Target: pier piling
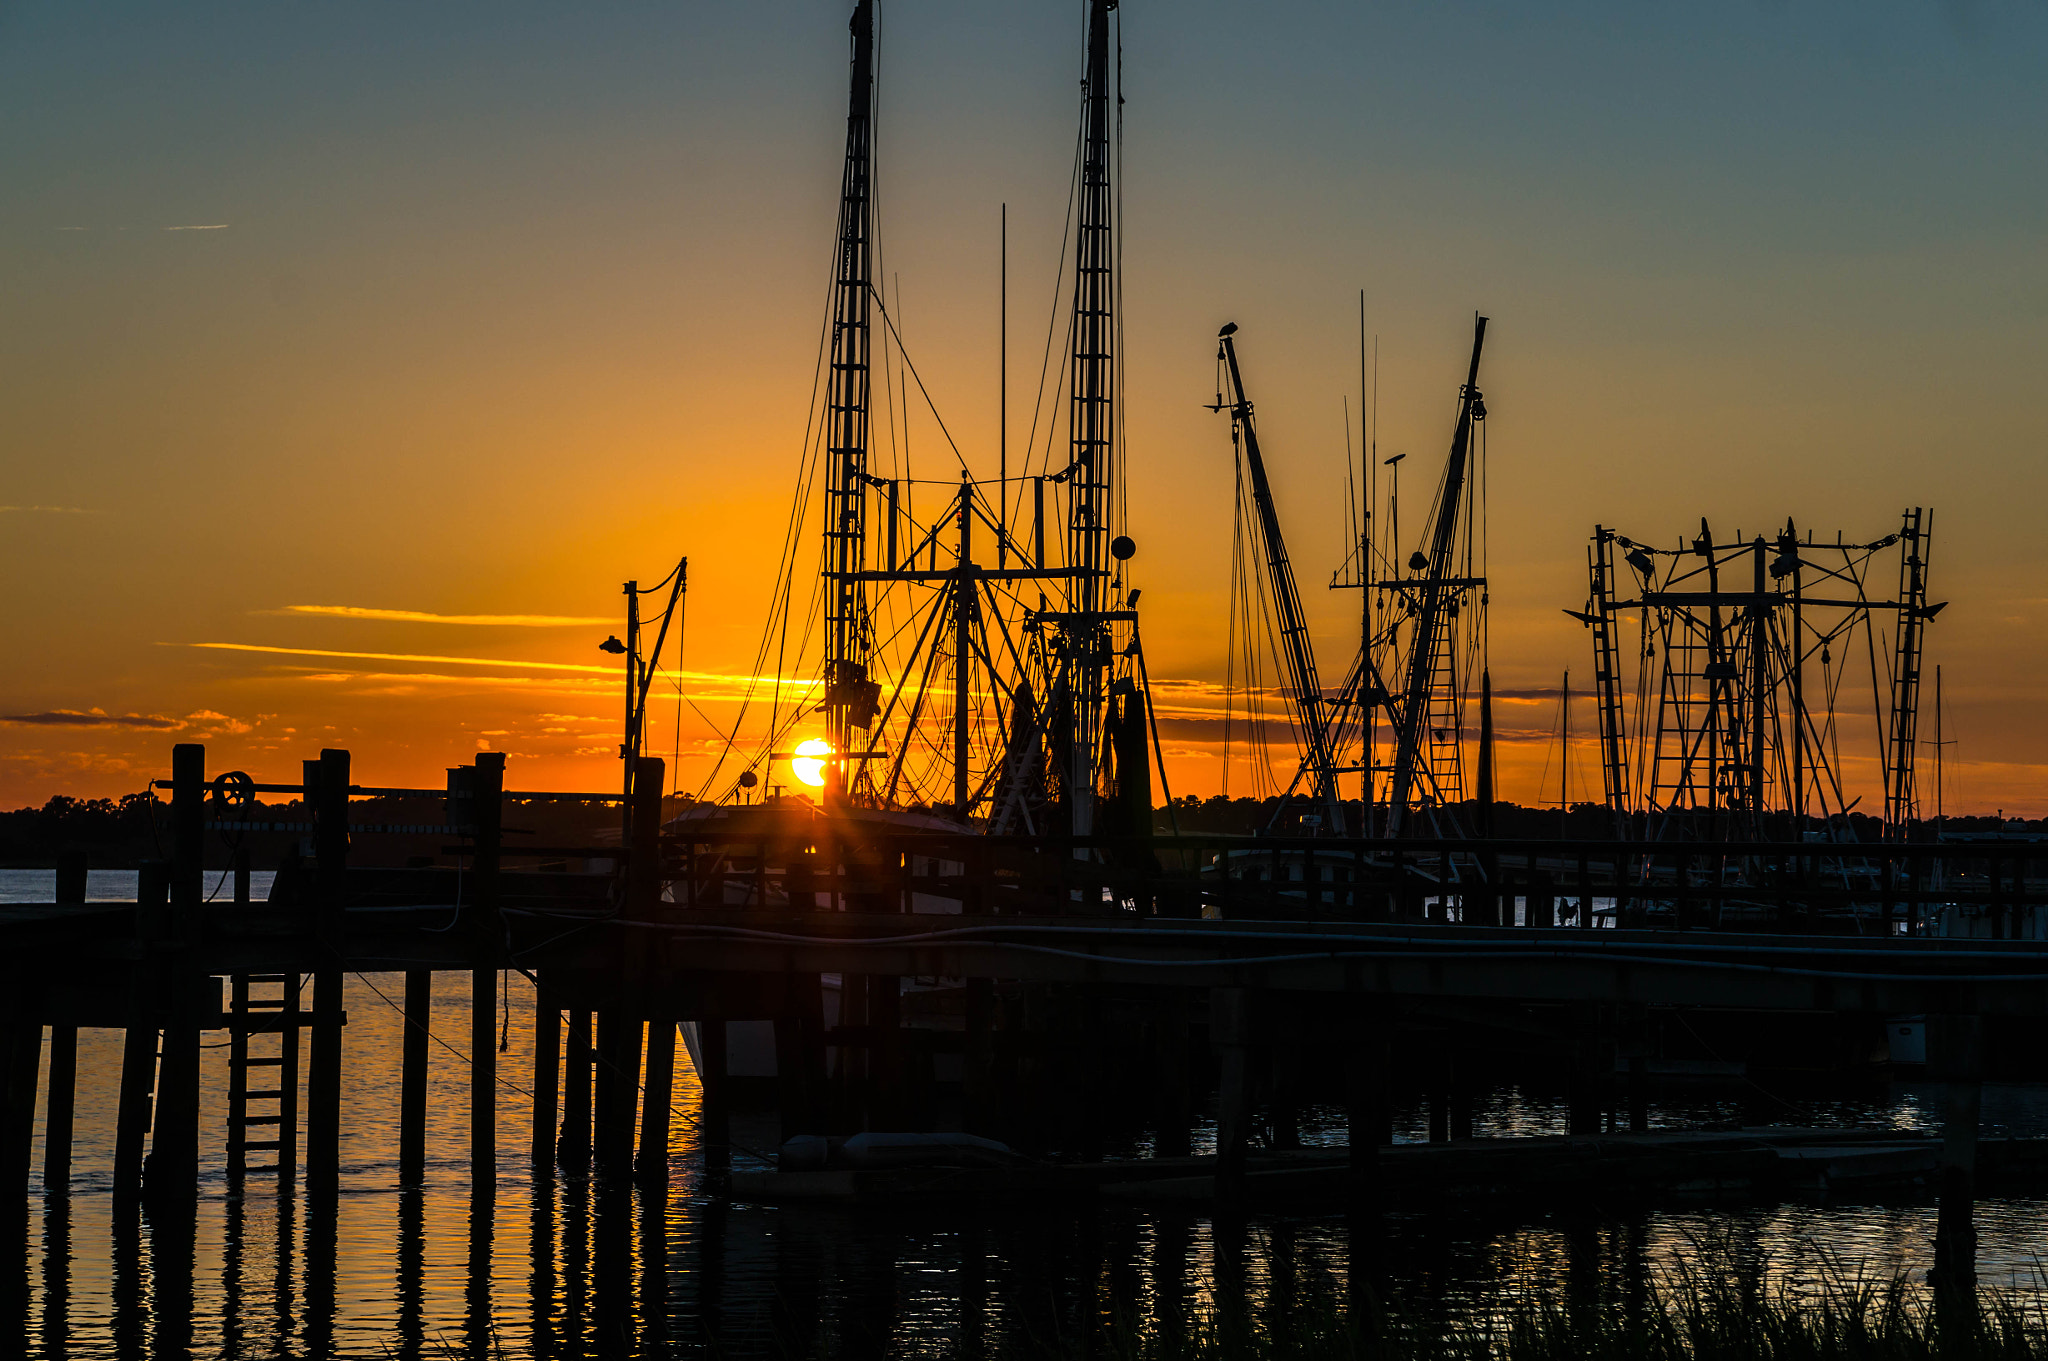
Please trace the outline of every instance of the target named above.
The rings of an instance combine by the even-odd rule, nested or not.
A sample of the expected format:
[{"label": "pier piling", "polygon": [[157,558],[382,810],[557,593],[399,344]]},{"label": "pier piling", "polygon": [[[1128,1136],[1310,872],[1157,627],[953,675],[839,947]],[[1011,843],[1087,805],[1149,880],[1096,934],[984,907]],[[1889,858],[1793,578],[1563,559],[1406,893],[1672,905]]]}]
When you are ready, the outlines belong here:
[{"label": "pier piling", "polygon": [[502,836],[504,753],[480,751],[476,756],[472,786],[474,904],[470,922],[475,964],[472,972],[470,1058],[470,1158],[472,1191],[496,1184],[496,1114],[499,966],[504,951],[499,882]]},{"label": "pier piling", "polygon": [[561,1075],[561,1016],[546,980],[542,973],[535,999],[530,1158],[533,1175],[537,1180],[548,1176],[553,1165],[559,1113],[559,1095]]},{"label": "pier piling", "polygon": [[66,1193],[69,1186],[73,1145],[77,1058],[77,1027],[68,1025],[51,1025],[50,1030],[45,1128],[44,1184],[46,1192]]},{"label": "pier piling", "polygon": [[124,1048],[117,1119],[114,1171],[115,1195],[132,1195],[140,1190],[146,1142],[151,1122],[156,1073],[158,1032],[148,1021],[146,1006],[138,1001],[124,1036]]},{"label": "pier piling", "polygon": [[607,1008],[597,1015],[596,1116],[595,1152],[599,1168],[606,1177],[628,1175],[632,1164],[643,1024],[625,1016],[619,1008]]},{"label": "pier piling", "polygon": [[591,1152],[593,1063],[591,1013],[586,1010],[571,1010],[563,1070],[562,1113],[557,1158],[563,1165],[573,1167],[587,1162]]},{"label": "pier piling", "polygon": [[317,762],[306,762],[307,803],[313,809],[316,868],[316,944],[319,962],[313,973],[313,1013],[308,1068],[305,1164],[308,1190],[317,1197],[331,1197],[339,1188],[344,1005],[344,972],[340,965],[345,947],[343,917],[348,840],[347,805],[350,776],[350,752],[326,748]]},{"label": "pier piling", "polygon": [[404,1026],[401,1044],[401,1084],[399,1118],[399,1177],[402,1187],[417,1187],[424,1179],[425,1138],[433,973],[429,970],[408,970],[405,975],[403,1001]]},{"label": "pier piling", "polygon": [[1219,1078],[1217,1102],[1217,1194],[1230,1195],[1241,1187],[1244,1175],[1251,1113],[1252,1091],[1250,1064],[1250,991],[1243,988],[1212,988],[1210,995],[1210,1039],[1217,1052]]},{"label": "pier piling", "polygon": [[69,904],[81,904],[87,901],[88,861],[85,851],[73,848],[61,851],[57,858],[55,892],[55,902]]},{"label": "pier piling", "polygon": [[646,1025],[646,1056],[639,1145],[636,1167],[642,1177],[658,1182],[665,1181],[669,1168],[669,1141],[676,1028],[673,1021],[655,1020]]},{"label": "pier piling", "polygon": [[1934,1269],[1929,1276],[1948,1293],[1965,1294],[1975,1288],[1977,1235],[1973,1217],[1977,1150],[1982,1092],[1982,1018],[1971,1013],[1929,1016],[1930,1058],[1943,1082],[1944,1111]]}]

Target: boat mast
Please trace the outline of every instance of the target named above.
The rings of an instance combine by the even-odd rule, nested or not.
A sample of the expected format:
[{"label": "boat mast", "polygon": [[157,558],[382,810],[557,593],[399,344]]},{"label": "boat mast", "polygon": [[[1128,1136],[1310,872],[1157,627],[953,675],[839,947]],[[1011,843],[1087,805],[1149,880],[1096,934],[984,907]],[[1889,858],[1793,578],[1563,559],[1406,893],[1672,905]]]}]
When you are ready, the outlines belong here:
[{"label": "boat mast", "polygon": [[1303,769],[1311,778],[1313,798],[1322,804],[1334,834],[1342,834],[1343,824],[1327,711],[1294,574],[1287,553],[1253,419],[1253,407],[1246,394],[1234,345],[1234,322],[1219,332],[1219,357],[1225,364],[1233,399],[1226,405],[1242,444],[1266,555],[1270,589],[1285,660],[1296,701],[1304,751]]},{"label": "boat mast", "polygon": [[1397,718],[1396,746],[1388,815],[1389,835],[1398,835],[1403,829],[1429,722],[1430,698],[1436,683],[1436,664],[1451,602],[1462,595],[1467,583],[1450,583],[1458,522],[1464,503],[1464,488],[1473,424],[1484,411],[1476,384],[1488,318],[1475,317],[1475,332],[1467,380],[1459,393],[1459,411],[1427,560],[1413,565],[1412,570],[1424,571],[1408,658],[1408,672]]},{"label": "boat mast", "polygon": [[868,677],[873,642],[865,583],[867,500],[869,486],[871,257],[874,221],[872,189],[873,85],[873,0],[858,0],[851,18],[851,85],[837,242],[825,428],[827,479],[824,533],[826,578],[824,713],[832,758],[827,764],[827,803],[845,801],[854,730],[866,730],[874,721],[880,689]]},{"label": "boat mast", "polygon": [[1115,279],[1111,147],[1112,116],[1109,14],[1114,0],[1091,0],[1085,84],[1070,378],[1070,431],[1068,565],[1072,573],[1069,591],[1070,739],[1065,780],[1073,835],[1088,835],[1094,830],[1095,770],[1112,649],[1104,598],[1114,514]]}]

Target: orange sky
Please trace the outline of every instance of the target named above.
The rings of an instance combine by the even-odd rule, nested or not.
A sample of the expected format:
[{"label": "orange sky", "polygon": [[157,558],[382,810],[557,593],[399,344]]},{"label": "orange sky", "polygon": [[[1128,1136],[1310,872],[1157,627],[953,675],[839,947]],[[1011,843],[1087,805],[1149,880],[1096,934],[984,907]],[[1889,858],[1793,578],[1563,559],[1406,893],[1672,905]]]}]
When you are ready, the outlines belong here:
[{"label": "orange sky", "polygon": [[[118,24],[61,6],[0,21],[0,505],[7,602],[0,614],[0,806],[132,791],[166,770],[172,741],[206,740],[212,765],[284,780],[323,745],[349,746],[364,782],[429,784],[483,747],[511,752],[515,788],[614,787],[621,698],[596,643],[619,627],[620,585],[690,557],[682,786],[692,788],[752,666],[804,433],[843,140],[844,21],[837,3],[696,14],[455,6],[286,13],[215,5],[129,10]],[[1353,595],[1321,589],[1342,557],[1343,399],[1357,400],[1357,289],[1380,344],[1379,448],[1436,477],[1475,307],[1492,316],[1486,366],[1495,685],[1529,693],[1590,670],[1587,635],[1559,612],[1584,600],[1584,541],[1596,521],[1663,543],[1708,517],[1730,532],[1784,521],[1875,539],[1913,503],[1936,508],[1930,660],[1945,667],[1950,809],[2048,814],[2040,658],[2048,592],[2039,366],[2048,317],[2045,17],[2035,10],[1950,16],[1897,4],[1846,14],[1638,14],[1626,6],[1565,5],[1542,20],[1484,3],[1405,14],[1308,3],[1253,27],[1234,7],[1124,5],[1126,446],[1148,658],[1164,704],[1216,707],[1232,496],[1228,428],[1211,413],[1215,328],[1233,319],[1327,679],[1348,659]],[[1060,237],[1082,36],[1072,4],[977,11],[891,0],[882,24],[882,263],[913,359],[975,471],[996,467],[996,215],[1010,203],[1012,439],[1025,438]],[[1503,796],[1554,799],[1553,699],[1504,701]],[[1213,742],[1167,739],[1173,792],[1214,793],[1222,775]],[[936,424],[916,410],[909,429],[922,476],[950,472]],[[662,687],[649,748],[674,747],[675,693]]]}]

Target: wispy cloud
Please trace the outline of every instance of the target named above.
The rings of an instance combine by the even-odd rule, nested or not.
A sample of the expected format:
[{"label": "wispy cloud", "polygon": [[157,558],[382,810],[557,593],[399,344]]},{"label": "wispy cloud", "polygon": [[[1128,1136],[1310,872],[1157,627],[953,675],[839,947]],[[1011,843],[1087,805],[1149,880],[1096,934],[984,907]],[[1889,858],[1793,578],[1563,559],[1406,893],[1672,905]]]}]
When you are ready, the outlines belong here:
[{"label": "wispy cloud", "polygon": [[122,715],[109,715],[100,710],[82,711],[60,709],[26,714],[0,715],[0,724],[20,726],[92,728],[123,728],[157,730],[169,730],[186,726],[182,720],[160,715],[145,715],[133,713]]},{"label": "wispy cloud", "polygon": [[168,231],[207,231],[227,229],[230,224],[222,223],[218,224],[192,224],[168,226],[162,229]]},{"label": "wispy cloud", "polygon": [[434,664],[451,664],[472,666],[559,671],[607,675],[622,675],[620,668],[590,665],[521,660],[414,654],[399,654],[302,648],[222,642],[199,642],[185,645],[194,648],[268,654]]},{"label": "wispy cloud", "polygon": [[617,621],[600,617],[562,616],[530,614],[440,614],[420,611],[339,605],[291,605],[278,612],[283,614],[334,617],[362,620],[476,626],[549,627],[615,625]]},{"label": "wispy cloud", "polygon": [[0,513],[86,514],[95,513],[88,509],[77,507],[49,505],[0,505]]}]

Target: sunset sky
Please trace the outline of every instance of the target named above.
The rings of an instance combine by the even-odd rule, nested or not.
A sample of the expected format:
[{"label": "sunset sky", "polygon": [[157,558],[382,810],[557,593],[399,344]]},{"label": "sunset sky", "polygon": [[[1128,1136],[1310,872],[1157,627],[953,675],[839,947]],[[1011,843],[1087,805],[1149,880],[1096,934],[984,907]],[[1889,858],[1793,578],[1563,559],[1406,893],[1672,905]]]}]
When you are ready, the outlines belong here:
[{"label": "sunset sky", "polygon": [[[620,629],[620,584],[690,559],[681,786],[691,788],[753,662],[805,430],[844,142],[847,4],[0,4],[0,806],[132,791],[168,769],[171,742],[206,740],[212,765],[287,780],[323,746],[351,747],[361,781],[430,783],[483,747],[509,752],[515,788],[613,788],[620,691],[599,640]],[[1327,677],[1350,657],[1356,595],[1322,589],[1343,554],[1344,399],[1356,405],[1358,290],[1379,343],[1379,452],[1437,476],[1475,309],[1487,315],[1493,679],[1506,692],[1503,797],[1538,799],[1560,672],[1589,675],[1583,548],[1595,522],[1665,544],[1698,527],[1884,536],[1910,504],[1934,508],[1932,662],[1945,669],[1949,810],[2047,814],[2048,418],[2048,7],[2037,3],[1242,3],[1128,1],[1122,11],[1124,308],[1130,510],[1152,676],[1198,698],[1221,680],[1232,492],[1228,425],[1210,413],[1216,328],[1233,320]],[[998,213],[1009,203],[1011,438],[1022,440],[1047,325],[1078,112],[1082,6],[881,0],[881,257],[913,360],[977,473],[996,471]],[[1167,743],[1174,793],[1213,793],[1222,770],[1212,741]],[[656,703],[652,751],[673,746],[674,691]]]}]

